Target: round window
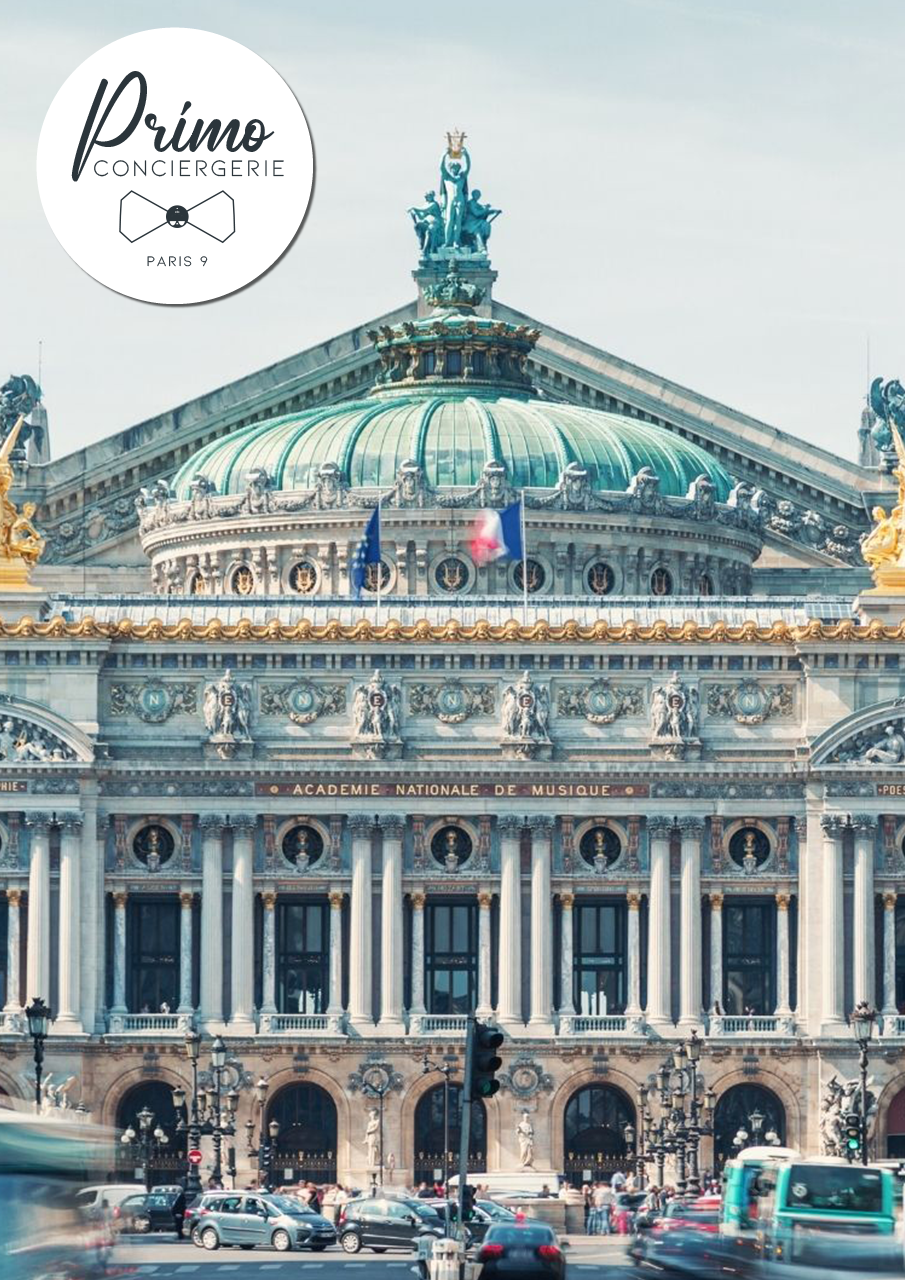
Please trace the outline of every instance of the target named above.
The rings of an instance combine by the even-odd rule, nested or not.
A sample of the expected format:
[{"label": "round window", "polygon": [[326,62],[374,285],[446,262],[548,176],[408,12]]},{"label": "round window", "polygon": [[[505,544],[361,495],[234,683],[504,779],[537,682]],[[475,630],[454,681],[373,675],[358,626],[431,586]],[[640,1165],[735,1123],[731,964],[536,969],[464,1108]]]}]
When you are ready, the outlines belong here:
[{"label": "round window", "polygon": [[243,565],[235,569],[231,578],[231,589],[234,594],[246,596],[253,593],[254,589],[254,576],[251,569],[247,566]]},{"label": "round window", "polygon": [[384,559],[378,563],[371,563],[365,566],[365,573],[363,586],[365,590],[376,593],[378,586],[378,569],[380,574],[380,589],[384,590],[388,585],[391,579],[391,573],[390,566]]},{"label": "round window", "polygon": [[288,584],[291,591],[301,594],[309,594],[315,590],[317,583],[317,569],[311,561],[305,560],[292,565],[288,575]]},{"label": "round window", "polygon": [[450,870],[456,870],[470,857],[472,850],[472,841],[467,831],[452,825],[441,827],[431,839],[431,854],[436,862]]},{"label": "round window", "polygon": [[667,569],[661,567],[654,570],[651,576],[650,585],[652,594],[656,596],[664,596],[672,594],[673,584],[671,575]]},{"label": "round window", "polygon": [[602,561],[597,561],[590,565],[586,573],[586,580],[588,588],[594,595],[609,595],[615,588],[615,573],[610,565]]},{"label": "round window", "polygon": [[157,870],[172,859],[175,849],[175,841],[169,830],[158,824],[149,824],[136,834],[133,841],[133,851],[137,860],[152,871]]},{"label": "round window", "polygon": [[514,581],[518,590],[523,591],[527,574],[527,587],[529,594],[538,592],[544,587],[547,576],[544,566],[536,559],[528,558],[524,564],[520,561],[516,563],[513,574]]},{"label": "round window", "polygon": [[584,861],[590,866],[600,869],[613,865],[620,856],[622,846],[618,835],[610,827],[594,826],[584,833],[579,844],[579,852]]},{"label": "round window", "polygon": [[734,833],[729,842],[729,854],[734,863],[746,871],[754,871],[765,864],[770,854],[770,843],[764,832],[754,827],[744,827]]},{"label": "round window", "polygon": [[304,869],[317,863],[323,854],[323,839],[318,830],[311,826],[302,824],[292,827],[284,836],[282,842],[282,852],[287,861],[298,869]]},{"label": "round window", "polygon": [[434,571],[434,578],[437,586],[444,592],[453,593],[461,591],[467,587],[469,580],[469,571],[468,566],[461,558],[454,556],[447,556],[438,563]]}]

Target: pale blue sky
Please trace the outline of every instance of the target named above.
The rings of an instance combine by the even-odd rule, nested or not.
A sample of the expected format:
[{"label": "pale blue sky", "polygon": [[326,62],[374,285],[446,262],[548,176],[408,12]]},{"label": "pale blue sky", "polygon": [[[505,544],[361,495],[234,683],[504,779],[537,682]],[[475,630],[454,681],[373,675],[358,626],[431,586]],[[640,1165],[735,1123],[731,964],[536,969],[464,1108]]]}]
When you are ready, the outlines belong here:
[{"label": "pale blue sky", "polygon": [[[498,298],[607,350],[847,456],[854,456],[869,333],[873,371],[905,378],[903,131],[905,127],[905,4],[895,0],[491,0],[440,5],[306,0],[44,1],[4,11],[1,372],[35,372],[38,339],[44,339],[44,384],[54,454],[61,455],[370,318],[412,296],[415,241],[405,210],[433,182],[446,128],[459,125],[469,133],[475,183],[503,211],[492,242]],[[154,307],[113,294],[83,273],[58,245],[43,216],[35,185],[35,147],[46,106],[75,66],[99,47],[132,31],[165,25],[203,27],[240,41],[271,62],[293,88],[308,117],[317,156],[316,188],[306,225],[281,264],[248,290],[202,307]]]}]

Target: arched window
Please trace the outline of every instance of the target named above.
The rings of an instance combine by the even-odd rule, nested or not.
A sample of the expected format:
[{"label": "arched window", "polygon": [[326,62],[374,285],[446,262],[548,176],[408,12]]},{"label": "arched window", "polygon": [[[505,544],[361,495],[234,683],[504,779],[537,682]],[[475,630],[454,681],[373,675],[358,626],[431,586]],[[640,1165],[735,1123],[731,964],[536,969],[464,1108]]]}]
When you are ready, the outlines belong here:
[{"label": "arched window", "polygon": [[775,1093],[763,1086],[751,1083],[734,1086],[720,1096],[714,1112],[714,1154],[717,1167],[736,1154],[742,1144],[735,1141],[742,1131],[748,1135],[744,1145],[767,1145],[767,1136],[773,1133],[780,1139],[779,1145],[786,1145],[786,1120],[784,1107]]},{"label": "arched window", "polygon": [[[177,1182],[184,1176],[186,1137],[185,1132],[177,1128],[180,1118],[173,1103],[172,1086],[161,1080],[151,1080],[136,1085],[125,1094],[119,1104],[116,1115],[116,1128],[124,1131],[130,1128],[138,1135],[140,1130],[139,1113],[146,1109],[154,1116],[149,1128],[152,1132],[159,1127],[167,1139],[165,1145],[155,1141],[151,1149],[150,1170],[150,1184]],[[138,1142],[127,1144],[117,1143],[117,1165],[124,1177],[144,1180],[144,1172],[138,1172],[141,1168],[141,1151]]]},{"label": "arched window", "polygon": [[274,1181],[277,1185],[311,1180],[319,1183],[336,1181],[337,1119],[336,1106],[329,1094],[320,1086],[309,1083],[287,1085],[275,1095],[268,1108],[267,1123],[275,1119],[280,1126],[273,1166]]},{"label": "arched window", "polygon": [[599,1180],[617,1169],[628,1169],[631,1164],[624,1135],[626,1125],[635,1125],[635,1109],[626,1094],[614,1085],[592,1084],[579,1089],[568,1101],[564,1117],[564,1161],[567,1180],[574,1186]]},{"label": "arched window", "polygon": [[[415,1111],[414,1183],[437,1181],[443,1177],[444,1123],[444,1087],[442,1083],[424,1094],[419,1101]],[[468,1164],[469,1171],[482,1172],[486,1171],[486,1115],[483,1103],[476,1099],[472,1104]],[[450,1174],[456,1171],[460,1144],[462,1109],[462,1090],[459,1084],[451,1084],[449,1088],[449,1142],[446,1168]]]},{"label": "arched window", "polygon": [[905,1158],[905,1089],[902,1089],[894,1096],[889,1105],[887,1113],[886,1124],[887,1137],[886,1142],[886,1157],[900,1159]]}]

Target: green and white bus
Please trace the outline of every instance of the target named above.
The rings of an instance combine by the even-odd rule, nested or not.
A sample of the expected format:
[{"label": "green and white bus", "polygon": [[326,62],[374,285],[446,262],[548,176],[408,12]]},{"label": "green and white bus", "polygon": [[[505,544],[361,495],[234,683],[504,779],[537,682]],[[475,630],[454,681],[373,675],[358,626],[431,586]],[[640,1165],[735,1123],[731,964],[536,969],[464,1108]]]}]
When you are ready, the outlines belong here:
[{"label": "green and white bus", "polygon": [[114,1135],[108,1130],[84,1124],[75,1119],[59,1120],[0,1108],[0,1275],[6,1280],[95,1280],[106,1273],[107,1236],[105,1225],[85,1222],[76,1205],[75,1194],[81,1185],[106,1179],[114,1167]]}]

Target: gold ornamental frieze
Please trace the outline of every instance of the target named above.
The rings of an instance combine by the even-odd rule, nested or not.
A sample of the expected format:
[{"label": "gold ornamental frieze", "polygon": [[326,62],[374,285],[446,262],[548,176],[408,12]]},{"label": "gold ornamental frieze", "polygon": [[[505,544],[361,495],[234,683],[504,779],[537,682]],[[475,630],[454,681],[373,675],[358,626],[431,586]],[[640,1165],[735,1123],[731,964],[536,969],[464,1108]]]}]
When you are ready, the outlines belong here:
[{"label": "gold ornamental frieze", "polygon": [[140,624],[128,618],[102,623],[89,616],[73,622],[58,616],[42,621],[26,616],[13,622],[0,620],[0,639],[101,640],[112,642],[310,643],[425,644],[505,643],[574,644],[730,644],[790,646],[814,643],[876,643],[905,641],[905,621],[889,625],[876,619],[862,625],[850,617],[829,624],[816,619],[800,625],[778,620],[765,627],[750,621],[734,627],[721,620],[704,626],[692,620],[674,626],[663,621],[643,626],[631,620],[618,625],[602,620],[586,625],[573,620],[555,626],[543,619],[527,626],[514,619],[498,626],[482,620],[467,626],[454,619],[436,625],[425,619],[407,626],[393,619],[378,625],[365,618],[351,625],[334,620],[318,626],[305,619],[288,624],[276,619],[258,625],[245,618],[229,625],[216,618],[200,624],[187,619],[169,625],[156,618]]},{"label": "gold ornamental frieze", "polygon": [[355,781],[326,779],[319,781],[272,780],[255,782],[255,794],[259,796],[287,796],[313,798],[364,798],[383,797],[416,799],[448,798],[463,799],[488,797],[501,798],[572,798],[649,797],[650,789],[648,783],[626,782],[600,783],[580,783],[521,780],[517,782],[490,783],[452,780],[443,782],[379,781]]}]

